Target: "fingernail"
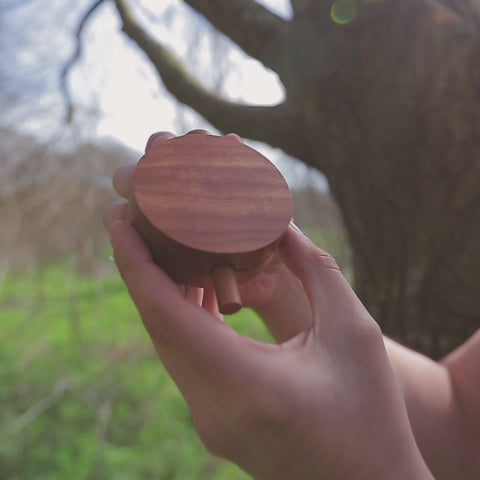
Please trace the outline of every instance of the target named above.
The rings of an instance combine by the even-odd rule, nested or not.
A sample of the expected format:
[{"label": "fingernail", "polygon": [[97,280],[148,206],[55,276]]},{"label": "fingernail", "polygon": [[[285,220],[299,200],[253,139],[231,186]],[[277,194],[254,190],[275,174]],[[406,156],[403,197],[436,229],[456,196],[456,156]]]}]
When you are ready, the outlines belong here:
[{"label": "fingernail", "polygon": [[115,219],[117,220],[113,220],[110,224],[109,223],[107,228],[109,233],[112,234],[113,229],[120,225],[122,225],[126,223],[125,220],[121,219]]},{"label": "fingernail", "polygon": [[201,134],[212,135],[207,130],[201,129],[195,129],[188,132],[187,135],[194,134]]},{"label": "fingernail", "polygon": [[243,144],[243,141],[241,137],[235,133],[230,133],[224,136],[226,137],[224,138],[228,138],[232,139],[241,144]]},{"label": "fingernail", "polygon": [[149,137],[149,138],[146,145],[145,152],[146,153],[155,146],[156,143],[167,140],[174,137],[174,135],[168,132],[157,132],[153,134]]}]

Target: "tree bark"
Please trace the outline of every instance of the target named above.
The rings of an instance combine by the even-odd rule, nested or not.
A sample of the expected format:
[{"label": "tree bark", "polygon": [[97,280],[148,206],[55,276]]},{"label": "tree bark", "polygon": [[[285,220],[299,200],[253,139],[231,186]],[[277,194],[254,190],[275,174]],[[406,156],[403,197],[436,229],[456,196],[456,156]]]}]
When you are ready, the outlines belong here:
[{"label": "tree bark", "polygon": [[[233,104],[204,91],[176,62],[167,62],[160,53],[164,47],[148,37],[147,30],[136,22],[125,0],[115,0],[125,31],[150,58],[169,90],[182,101],[190,105],[222,131],[234,130],[241,135],[268,143],[325,172],[332,192],[341,209],[354,254],[355,286],[360,297],[386,334],[435,358],[444,355],[480,326],[480,43],[479,7],[477,0],[385,0],[381,2],[356,2],[356,15],[346,26],[335,23],[329,12],[331,2],[315,0],[293,1],[294,17],[291,21],[279,20],[252,1],[215,2],[207,0],[185,0],[215,26],[234,39],[239,45],[278,72],[287,92],[285,103],[276,107],[255,107]],[[234,29],[235,9],[242,11],[243,19],[252,29]],[[177,77],[171,80],[173,69]]]}]

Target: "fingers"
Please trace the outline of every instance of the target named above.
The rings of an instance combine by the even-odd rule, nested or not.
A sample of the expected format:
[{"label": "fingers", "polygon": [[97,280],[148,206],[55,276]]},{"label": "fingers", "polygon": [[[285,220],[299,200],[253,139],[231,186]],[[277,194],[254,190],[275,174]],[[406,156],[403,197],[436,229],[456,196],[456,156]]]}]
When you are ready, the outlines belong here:
[{"label": "fingers", "polygon": [[155,148],[158,144],[164,141],[175,137],[175,135],[169,132],[157,132],[153,134],[152,134],[148,140],[146,145],[145,152],[146,153],[148,153],[151,149]]},{"label": "fingers", "polygon": [[295,226],[289,226],[282,243],[280,252],[285,263],[290,270],[300,279],[313,307],[317,309],[320,307],[325,308],[325,291],[328,287],[329,293],[335,293],[338,286],[343,284],[342,279],[342,275],[334,259],[326,252],[318,248]]},{"label": "fingers", "polygon": [[[116,220],[110,226],[110,237],[114,252],[114,257],[119,271],[140,313],[144,318],[147,329],[155,343],[162,343],[161,325],[174,309],[182,310],[188,303],[172,280],[160,269],[154,264],[150,253],[133,227],[122,220]],[[159,318],[152,318],[157,314]]]},{"label": "fingers", "polygon": [[[186,287],[184,296],[177,285],[153,262],[150,252],[134,228],[125,221],[126,206],[122,204],[114,204],[105,211],[104,222],[109,230],[116,264],[159,355],[173,376],[178,385],[186,385],[197,379],[203,385],[210,385],[222,389],[225,383],[239,384],[233,380],[241,377],[246,379],[255,367],[250,353],[252,342],[247,341],[224,323],[219,321],[220,317],[213,304],[215,300],[209,292],[202,298],[203,290]],[[114,176],[114,187],[120,195],[128,197],[134,166],[120,168]],[[149,139],[146,150],[154,149],[158,143],[175,137],[171,134],[162,132],[154,135]],[[209,312],[201,308],[202,302],[208,308]]]},{"label": "fingers", "polygon": [[[128,204],[124,202],[116,202],[108,206],[104,212],[103,221],[105,227],[108,231],[111,225],[118,220],[126,220]],[[184,285],[177,285],[180,292],[191,302],[196,305],[202,305],[203,297],[203,289]]]},{"label": "fingers", "polygon": [[218,309],[218,305],[215,290],[213,289],[204,289],[203,300],[202,306],[205,310],[209,312],[217,318],[223,321],[223,316]]},{"label": "fingers", "polygon": [[124,202],[117,202],[109,205],[105,210],[103,217],[103,222],[106,229],[108,230],[111,224],[117,220],[122,220],[126,218],[127,210],[127,204]]},{"label": "fingers", "polygon": [[[128,199],[131,187],[135,165],[122,166],[114,173],[113,180],[113,186],[118,195]],[[146,146],[146,152],[147,152],[162,142],[176,136],[169,132],[158,132],[151,135]]]},{"label": "fingers", "polygon": [[[113,185],[117,194],[127,199],[128,199],[132,183],[134,170],[135,170],[135,164],[121,167],[114,173],[113,180]],[[159,132],[152,134],[147,142],[145,152],[147,153],[163,142],[172,138],[175,138],[175,135],[169,132]],[[225,136],[239,143],[243,143],[241,139],[237,134],[231,133]],[[201,133],[208,134],[208,132],[204,130],[194,130],[188,133],[190,134]]]},{"label": "fingers", "polygon": [[187,135],[193,134],[210,135],[212,134],[208,131],[204,129],[195,129],[188,132]]},{"label": "fingers", "polygon": [[[225,138],[228,138],[233,140],[238,143],[243,144],[243,142],[241,138],[238,134],[233,133],[225,134]],[[212,134],[208,131],[203,129],[195,129],[188,132],[187,135],[196,134],[210,135]]]},{"label": "fingers", "polygon": [[116,220],[110,226],[110,235],[117,267],[140,314],[145,326],[160,357],[166,366],[175,365],[171,371],[171,375],[181,375],[174,380],[180,385],[188,379],[194,378],[205,387],[222,390],[227,382],[235,389],[244,384],[254,367],[249,342],[217,318],[191,302],[182,295],[177,286],[164,272],[153,263],[150,253],[133,227],[122,220]]},{"label": "fingers", "polygon": [[113,185],[115,190],[117,194],[127,199],[128,199],[132,183],[134,170],[135,170],[135,165],[129,165],[127,166],[123,166],[116,170],[113,177]]},{"label": "fingers", "polygon": [[230,138],[241,144],[243,144],[243,142],[240,136],[234,133],[230,133],[225,136],[228,138]]},{"label": "fingers", "polygon": [[195,305],[199,306],[202,305],[203,297],[203,289],[201,288],[191,286],[186,284],[185,289],[185,297],[191,302]]},{"label": "fingers", "polygon": [[300,280],[311,304],[314,320],[314,329],[324,335],[328,331],[337,331],[350,326],[358,318],[364,318],[366,313],[365,309],[342,274],[335,261],[327,252],[318,248],[304,235],[296,228],[291,226],[287,231],[281,246],[280,252],[286,265]]}]

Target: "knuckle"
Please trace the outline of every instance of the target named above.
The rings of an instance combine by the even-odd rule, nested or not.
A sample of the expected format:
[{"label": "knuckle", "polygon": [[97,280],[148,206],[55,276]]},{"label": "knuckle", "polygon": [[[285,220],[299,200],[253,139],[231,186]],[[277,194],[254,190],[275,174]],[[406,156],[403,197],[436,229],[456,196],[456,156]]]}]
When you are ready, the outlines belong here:
[{"label": "knuckle", "polygon": [[315,263],[317,267],[321,268],[325,268],[333,270],[340,271],[340,269],[336,261],[333,256],[324,250],[314,247],[313,256],[312,254],[312,259]]},{"label": "knuckle", "polygon": [[171,133],[166,131],[160,131],[162,132],[157,132],[151,135],[147,142],[145,149],[146,153],[153,149],[157,146],[162,142],[169,139],[174,137],[175,136]]}]

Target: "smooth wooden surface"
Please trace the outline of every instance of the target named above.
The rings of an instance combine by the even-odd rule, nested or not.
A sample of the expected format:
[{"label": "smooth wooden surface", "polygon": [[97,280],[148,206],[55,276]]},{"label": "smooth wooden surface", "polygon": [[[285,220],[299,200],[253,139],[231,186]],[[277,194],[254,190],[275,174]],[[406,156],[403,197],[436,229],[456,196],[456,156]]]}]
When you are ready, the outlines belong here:
[{"label": "smooth wooden surface", "polygon": [[293,202],[287,184],[274,165],[256,151],[228,137],[219,137],[202,133],[196,133],[172,139],[159,143],[140,160],[135,170],[129,205],[129,218],[148,244],[156,261],[177,281],[198,286],[213,287],[212,270],[218,266],[230,266],[238,283],[253,277],[268,263],[284,233],[293,214]]},{"label": "smooth wooden surface", "polygon": [[230,265],[220,265],[213,268],[211,275],[212,275],[219,311],[224,314],[232,314],[237,312],[242,307],[241,299],[236,278],[235,270]]}]

